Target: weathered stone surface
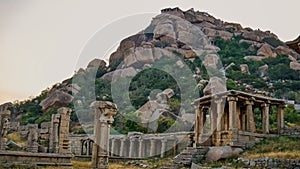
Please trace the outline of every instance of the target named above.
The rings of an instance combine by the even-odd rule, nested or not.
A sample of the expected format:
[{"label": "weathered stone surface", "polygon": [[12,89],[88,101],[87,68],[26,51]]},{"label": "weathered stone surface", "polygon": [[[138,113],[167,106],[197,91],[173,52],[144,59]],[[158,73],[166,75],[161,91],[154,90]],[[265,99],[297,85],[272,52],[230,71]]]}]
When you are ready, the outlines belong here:
[{"label": "weathered stone surface", "polygon": [[92,103],[90,107],[94,109],[95,113],[94,130],[95,143],[93,144],[92,161],[92,168],[108,168],[109,145],[110,126],[113,122],[113,117],[117,112],[117,106],[114,104],[110,102],[106,101],[96,101]]},{"label": "weathered stone surface", "polygon": [[129,67],[129,68],[120,69],[104,74],[101,78],[106,80],[108,81],[112,81],[113,79],[117,80],[115,79],[126,77],[131,77],[135,76],[138,72],[133,67]]},{"label": "weathered stone surface", "polygon": [[242,38],[239,42],[239,43],[243,43],[244,42],[255,46],[260,47],[264,44],[263,43],[255,41],[243,39]]},{"label": "weathered stone surface", "polygon": [[0,110],[0,150],[4,150],[6,149],[6,145],[5,140],[7,133],[10,127],[10,119],[11,111],[9,110],[4,109]]},{"label": "weathered stone surface", "polygon": [[279,55],[290,55],[291,54],[291,50],[289,48],[282,46],[277,46],[279,47],[275,48],[275,52]]},{"label": "weathered stone surface", "polygon": [[65,106],[71,103],[72,103],[74,97],[71,95],[67,93],[57,90],[50,92],[49,96],[40,103],[40,107],[41,106],[43,111],[46,112],[51,108],[54,106]]},{"label": "weathered stone surface", "polygon": [[218,55],[214,54],[209,54],[207,55],[206,55],[204,59],[203,64],[206,68],[209,67],[214,68],[212,69],[216,69],[218,64],[219,59]]},{"label": "weathered stone surface", "polygon": [[207,85],[204,89],[203,91],[205,95],[209,95],[217,93],[223,92],[227,90],[226,87],[226,85],[225,80],[224,80],[220,78],[215,76],[216,77],[211,77]]},{"label": "weathered stone surface", "polygon": [[98,59],[97,58],[88,63],[87,69],[88,68],[94,67],[97,68],[106,68],[106,62],[104,60]]},{"label": "weathered stone surface", "polygon": [[240,67],[240,69],[242,73],[250,75],[249,68],[247,64],[241,64]]},{"label": "weathered stone surface", "polygon": [[206,159],[209,161],[217,161],[221,159],[225,159],[231,157],[235,155],[238,155],[244,151],[240,148],[233,148],[229,146],[222,146],[220,147],[210,147],[209,150],[206,155]]},{"label": "weathered stone surface", "polygon": [[260,72],[260,77],[263,77],[267,75],[268,65],[266,64],[258,68],[259,74]]},{"label": "weathered stone surface", "polygon": [[258,61],[262,60],[266,58],[265,56],[245,56],[244,59],[247,60],[253,60]]},{"label": "weathered stone surface", "polygon": [[202,29],[203,33],[209,37],[214,37],[219,36],[223,38],[224,39],[231,39],[233,36],[233,34],[227,31],[222,30],[218,30],[209,28],[205,28],[205,27]]},{"label": "weathered stone surface", "polygon": [[300,63],[298,62],[290,62],[290,68],[293,70],[300,70]]},{"label": "weathered stone surface", "polygon": [[266,42],[265,45],[264,43],[258,51],[257,50],[257,55],[260,56],[271,57],[275,57],[278,55],[274,52],[274,48],[268,44]]}]

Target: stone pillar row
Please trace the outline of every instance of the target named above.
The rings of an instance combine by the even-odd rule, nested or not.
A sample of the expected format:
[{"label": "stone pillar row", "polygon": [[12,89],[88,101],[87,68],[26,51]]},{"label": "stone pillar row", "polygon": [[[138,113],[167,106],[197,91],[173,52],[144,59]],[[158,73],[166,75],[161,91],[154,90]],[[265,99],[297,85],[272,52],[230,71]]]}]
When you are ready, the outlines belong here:
[{"label": "stone pillar row", "polygon": [[[176,147],[177,143],[176,139],[157,138],[153,137],[148,138],[138,137],[132,137],[126,138],[128,137],[125,137],[121,138],[112,138],[111,141],[111,156],[116,156],[132,158],[141,158],[155,156],[159,155],[159,156],[163,158],[164,157],[168,147],[167,146],[168,141],[170,141],[174,143],[171,145]],[[116,148],[116,144],[119,139],[120,144],[119,147],[121,148]]]}]

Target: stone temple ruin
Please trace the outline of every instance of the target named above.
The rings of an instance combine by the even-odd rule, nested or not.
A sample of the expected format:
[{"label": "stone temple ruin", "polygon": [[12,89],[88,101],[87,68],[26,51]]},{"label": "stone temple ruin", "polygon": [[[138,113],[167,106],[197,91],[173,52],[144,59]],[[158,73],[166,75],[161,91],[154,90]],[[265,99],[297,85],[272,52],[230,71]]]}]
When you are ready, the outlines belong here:
[{"label": "stone temple ruin", "polygon": [[[0,140],[1,147],[0,154],[0,163],[4,163],[8,165],[18,164],[23,165],[50,165],[71,166],[71,160],[72,156],[70,151],[69,136],[69,126],[71,109],[62,107],[58,109],[58,114],[53,114],[51,122],[44,122],[39,129],[37,124],[29,124],[25,126],[21,126],[15,122],[10,125],[9,118],[10,120],[10,111],[6,109],[0,111],[0,127],[1,131]],[[12,141],[8,141],[6,145],[6,135],[9,130],[19,133],[21,137],[27,139],[26,145],[23,147]],[[7,146],[11,146],[12,148],[16,148],[20,151],[6,151]]]},{"label": "stone temple ruin", "polygon": [[[269,122],[270,110],[274,105],[277,109],[277,131],[272,134],[281,134],[284,127],[284,114],[283,109],[285,106],[285,101],[271,98],[254,95],[238,91],[227,91],[203,97],[194,101],[195,111],[196,109],[195,136],[195,146],[222,146],[226,145],[243,147],[254,143],[259,139],[270,136],[272,136],[270,129]],[[258,112],[261,120],[257,121],[254,112]],[[261,129],[258,129],[254,122],[257,122],[261,124]]]}]

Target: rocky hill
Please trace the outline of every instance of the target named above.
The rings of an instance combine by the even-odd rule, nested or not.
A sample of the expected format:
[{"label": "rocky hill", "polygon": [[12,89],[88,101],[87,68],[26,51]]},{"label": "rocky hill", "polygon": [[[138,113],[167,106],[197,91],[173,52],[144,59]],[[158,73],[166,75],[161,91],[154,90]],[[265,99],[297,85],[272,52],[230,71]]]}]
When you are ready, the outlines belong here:
[{"label": "rocky hill", "polygon": [[[118,131],[140,131],[147,132],[145,125],[136,125],[148,119],[140,119],[144,117],[152,118],[142,113],[158,114],[157,121],[158,128],[168,129],[178,118],[182,122],[177,128],[189,126],[189,113],[193,113],[193,108],[189,105],[194,99],[203,95],[230,89],[235,89],[268,96],[287,99],[300,103],[300,55],[279,39],[276,35],[269,31],[255,30],[248,28],[244,28],[239,24],[222,21],[206,13],[192,10],[183,11],[178,8],[168,8],[162,10],[160,15],[155,17],[147,28],[139,33],[122,40],[117,50],[111,54],[108,66],[102,59],[95,59],[89,63],[87,68],[78,70],[73,77],[44,91],[41,95],[31,100],[24,101],[13,105],[15,118],[23,123],[39,123],[49,120],[50,114],[55,113],[58,106],[69,106],[75,111],[72,116],[73,126],[78,120],[82,123],[89,122],[93,117],[89,110],[89,104],[94,100],[108,100],[117,103],[121,111],[114,124],[114,129]],[[162,99],[158,97],[166,97],[163,103],[169,106],[158,113],[146,108],[151,100]],[[175,93],[167,97],[161,94],[167,88]]]}]

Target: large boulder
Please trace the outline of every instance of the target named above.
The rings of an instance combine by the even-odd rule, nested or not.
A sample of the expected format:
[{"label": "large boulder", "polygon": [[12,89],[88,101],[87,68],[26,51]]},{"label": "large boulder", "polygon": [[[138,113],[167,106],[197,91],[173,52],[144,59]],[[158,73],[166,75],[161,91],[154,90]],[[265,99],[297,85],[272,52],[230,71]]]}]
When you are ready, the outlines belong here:
[{"label": "large boulder", "polygon": [[290,68],[293,70],[300,70],[300,63],[298,62],[290,62]]},{"label": "large boulder", "polygon": [[267,75],[268,65],[266,64],[258,68],[259,74],[260,72],[260,77],[265,77]]},{"label": "large boulder", "polygon": [[235,148],[228,146],[222,146],[220,147],[210,147],[208,153],[207,151],[206,157],[207,161],[217,161],[221,159],[223,159],[230,158],[230,157],[238,155],[243,152],[243,149],[239,148]]},{"label": "large boulder", "polygon": [[40,102],[42,103],[38,104],[42,107],[42,111],[46,112],[52,108],[52,107],[57,106],[66,106],[72,103],[74,97],[73,96],[69,94],[59,90],[55,90],[55,91],[50,92],[47,98]]},{"label": "large boulder", "polygon": [[272,57],[276,57],[277,55],[275,52],[274,48],[268,44],[266,43],[264,44],[263,44],[261,48],[257,51],[257,55],[259,56]]},{"label": "large boulder", "polygon": [[115,79],[127,77],[133,77],[138,73],[137,70],[132,67],[127,68],[121,69],[120,69],[110,72],[107,73],[102,76],[101,78],[108,81],[111,81]]},{"label": "large boulder", "polygon": [[227,90],[226,85],[226,83],[224,79],[214,76],[215,77],[210,78],[210,79],[207,85],[204,89],[204,91],[203,89],[204,95],[209,95],[218,93],[223,92],[225,92]]},{"label": "large boulder", "polygon": [[266,58],[265,56],[245,56],[244,59],[247,60],[251,60],[260,61]]},{"label": "large boulder", "polygon": [[88,68],[94,67],[97,68],[106,68],[106,62],[103,60],[99,59],[95,59],[90,62],[89,63],[87,67]]},{"label": "large boulder", "polygon": [[240,67],[240,69],[242,73],[250,75],[249,68],[247,64],[241,64]]}]

